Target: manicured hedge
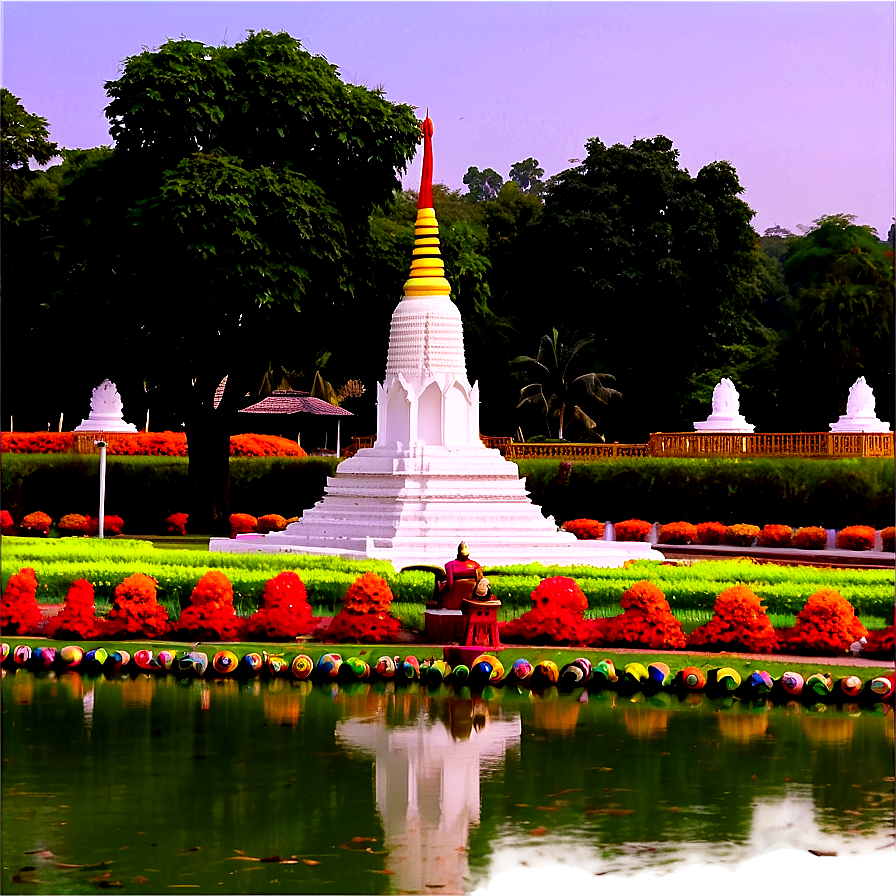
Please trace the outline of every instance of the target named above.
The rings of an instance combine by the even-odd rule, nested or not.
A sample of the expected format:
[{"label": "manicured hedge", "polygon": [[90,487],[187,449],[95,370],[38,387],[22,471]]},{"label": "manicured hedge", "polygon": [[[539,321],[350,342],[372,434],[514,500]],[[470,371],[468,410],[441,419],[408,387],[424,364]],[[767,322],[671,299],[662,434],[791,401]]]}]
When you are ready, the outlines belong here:
[{"label": "manicured hedge", "polygon": [[660,522],[687,521],[695,523],[712,520],[728,525],[747,522],[756,525],[778,524],[841,529],[853,525],[868,525],[878,528],[893,525],[894,489],[894,460],[890,458],[810,459],[786,458],[728,459],[650,458],[612,458],[573,463],[568,475],[560,476],[560,460],[522,460],[517,463],[535,502],[559,522],[571,519],[623,520],[634,518]]},{"label": "manicured hedge", "polygon": [[[38,510],[47,513],[56,521],[68,513],[97,514],[99,486],[99,458],[95,456],[3,454],[2,463],[2,505],[19,522],[24,514]],[[165,532],[164,519],[172,513],[188,512],[188,458],[115,456],[107,459],[106,512],[121,516],[125,521],[125,531],[135,535]],[[336,465],[335,458],[264,457],[260,458],[230,458],[230,511],[260,515],[278,513],[288,517],[296,516],[319,500],[323,494],[327,476],[333,475]]]}]

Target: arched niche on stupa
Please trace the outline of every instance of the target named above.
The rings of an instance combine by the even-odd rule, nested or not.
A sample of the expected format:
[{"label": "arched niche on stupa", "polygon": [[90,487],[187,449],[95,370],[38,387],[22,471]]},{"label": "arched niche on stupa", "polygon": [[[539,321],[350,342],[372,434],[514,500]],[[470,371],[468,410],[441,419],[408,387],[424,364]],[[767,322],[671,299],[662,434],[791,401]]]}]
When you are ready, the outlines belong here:
[{"label": "arched niche on stupa", "polygon": [[463,446],[469,444],[471,436],[470,429],[470,401],[460,383],[456,382],[446,391],[444,401],[445,445]]},{"label": "arched niche on stupa", "polygon": [[404,389],[397,382],[388,393],[388,399],[386,404],[385,435],[384,441],[388,444],[400,444],[408,445],[411,440],[411,409],[409,397]]},{"label": "arched niche on stupa", "polygon": [[431,382],[424,390],[418,401],[418,425],[417,440],[429,445],[444,445],[442,429],[443,424],[442,405],[442,394],[437,382]]}]

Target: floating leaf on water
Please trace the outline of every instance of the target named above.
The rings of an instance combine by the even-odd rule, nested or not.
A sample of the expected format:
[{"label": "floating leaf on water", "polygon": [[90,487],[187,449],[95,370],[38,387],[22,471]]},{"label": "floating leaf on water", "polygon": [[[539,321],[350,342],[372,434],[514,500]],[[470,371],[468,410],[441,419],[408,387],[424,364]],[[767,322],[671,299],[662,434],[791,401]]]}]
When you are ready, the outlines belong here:
[{"label": "floating leaf on water", "polygon": [[259,858],[255,857],[251,857],[243,855],[237,856],[231,856],[224,860],[248,861],[251,862],[258,862],[263,861]]},{"label": "floating leaf on water", "polygon": [[244,851],[240,849],[235,848],[231,850],[233,851],[233,852],[239,855],[245,855],[245,851]]},{"label": "floating leaf on water", "polygon": [[36,848],[36,849],[27,850],[23,853],[26,855],[34,855],[43,858],[48,858],[53,856],[55,854],[53,852],[47,849]]},{"label": "floating leaf on water", "polygon": [[355,843],[368,842],[375,842],[377,838],[373,837],[356,836],[351,839],[351,842]]},{"label": "floating leaf on water", "polygon": [[546,811],[550,812],[557,811],[558,807],[556,806],[539,806],[537,811]]},{"label": "floating leaf on water", "polygon": [[370,869],[371,873],[376,873],[386,875],[392,875],[396,873],[393,870],[381,869]]},{"label": "floating leaf on water", "polygon": [[139,884],[145,884],[149,882],[149,879],[142,875],[138,875],[134,877],[133,876],[132,881]]},{"label": "floating leaf on water", "polygon": [[548,830],[546,827],[540,826],[535,828],[530,832],[531,836],[542,836],[546,834]]},{"label": "floating leaf on water", "polygon": [[528,808],[529,806],[529,804],[521,804],[517,803],[519,804],[515,804],[516,807],[521,808]]},{"label": "floating leaf on water", "polygon": [[315,866],[321,864],[319,861],[310,859],[302,859],[301,861],[305,864],[311,866]]},{"label": "floating leaf on water", "polygon": [[551,798],[570,793],[582,791],[582,788],[569,788],[549,795]]},{"label": "floating leaf on water", "polygon": [[192,846],[180,850],[175,854],[179,854],[177,855],[184,854],[194,852],[201,851],[202,847],[200,846]]}]

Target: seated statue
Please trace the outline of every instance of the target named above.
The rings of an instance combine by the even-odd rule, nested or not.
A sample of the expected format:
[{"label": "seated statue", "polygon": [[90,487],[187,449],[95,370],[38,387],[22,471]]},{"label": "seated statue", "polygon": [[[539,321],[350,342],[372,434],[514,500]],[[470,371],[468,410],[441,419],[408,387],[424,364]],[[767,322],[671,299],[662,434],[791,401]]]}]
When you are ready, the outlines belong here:
[{"label": "seated statue", "polygon": [[457,558],[445,564],[445,579],[439,583],[439,603],[443,609],[460,609],[464,599],[472,596],[477,584],[482,578],[482,566],[469,558],[469,549],[465,542],[458,544]]},{"label": "seated statue", "polygon": [[858,378],[849,391],[846,412],[846,416],[850,418],[863,417],[875,417],[875,409],[876,401],[872,389],[868,386],[864,376]]},{"label": "seated statue", "polygon": [[739,395],[732,381],[728,378],[723,378],[714,388],[712,400],[712,412],[714,416],[735,416],[739,414]]}]

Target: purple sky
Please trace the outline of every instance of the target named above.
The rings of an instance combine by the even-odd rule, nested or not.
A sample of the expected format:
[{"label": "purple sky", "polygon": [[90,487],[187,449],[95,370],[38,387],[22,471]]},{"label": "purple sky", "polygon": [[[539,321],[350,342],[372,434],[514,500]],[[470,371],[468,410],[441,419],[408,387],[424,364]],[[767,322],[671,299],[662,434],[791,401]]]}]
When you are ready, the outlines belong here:
[{"label": "purple sky", "polygon": [[[510,164],[534,155],[549,176],[583,157],[586,138],[597,137],[608,144],[664,134],[679,148],[681,164],[694,174],[707,162],[727,158],[738,171],[759,232],[777,223],[792,230],[825,214],[848,213],[886,235],[894,213],[894,7],[893,2],[516,3],[114,2],[39,2],[3,0],[2,82],[30,111],[49,119],[52,138],[67,148],[109,144],[103,83],[116,77],[122,59],[181,35],[210,44],[239,42],[247,29],[285,30],[339,67],[343,79],[373,87],[381,84],[391,100],[429,109],[435,125],[435,179],[460,190],[468,166],[491,167],[506,177]],[[406,186],[417,187],[420,162],[417,158],[405,178]]]}]

